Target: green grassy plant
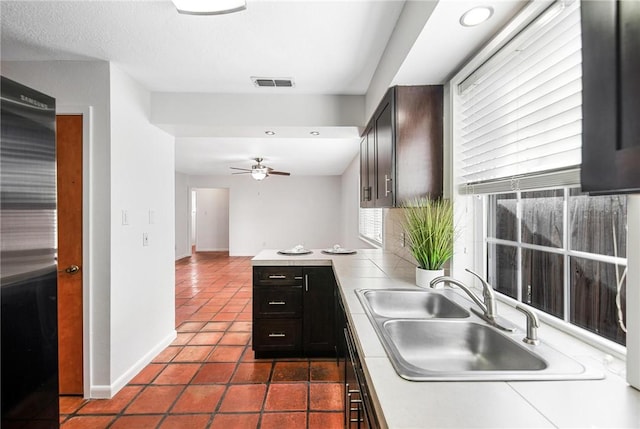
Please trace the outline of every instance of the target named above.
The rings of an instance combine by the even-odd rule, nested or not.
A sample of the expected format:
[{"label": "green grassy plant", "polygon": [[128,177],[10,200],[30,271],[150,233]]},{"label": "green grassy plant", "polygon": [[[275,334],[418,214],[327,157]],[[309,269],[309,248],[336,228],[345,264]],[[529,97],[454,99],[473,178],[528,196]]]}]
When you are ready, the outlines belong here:
[{"label": "green grassy plant", "polygon": [[420,268],[430,270],[439,270],[453,255],[453,247],[456,233],[454,223],[453,206],[450,200],[440,199],[433,200],[423,197],[408,201],[403,204],[404,218],[402,224],[409,247],[412,254],[418,263]]}]

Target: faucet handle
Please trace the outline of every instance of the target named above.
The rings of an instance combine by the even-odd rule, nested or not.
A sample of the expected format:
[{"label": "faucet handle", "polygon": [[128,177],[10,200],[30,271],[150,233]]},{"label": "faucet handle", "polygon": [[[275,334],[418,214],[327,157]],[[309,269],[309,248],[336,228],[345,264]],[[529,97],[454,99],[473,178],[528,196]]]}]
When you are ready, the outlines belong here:
[{"label": "faucet handle", "polygon": [[519,303],[515,308],[525,314],[527,319],[527,331],[526,336],[523,340],[526,344],[537,345],[539,342],[537,335],[537,330],[540,326],[539,320],[537,316],[531,309],[524,305]]},{"label": "faucet handle", "polygon": [[491,286],[485,279],[475,272],[469,269],[470,268],[465,268],[465,270],[474,276],[478,279],[479,279],[485,289],[493,289]]},{"label": "faucet handle", "polygon": [[487,307],[487,316],[491,319],[495,319],[497,316],[497,309],[496,300],[493,288],[485,279],[478,274],[471,270],[465,267],[465,270],[480,280],[483,288],[483,295],[486,307]]}]

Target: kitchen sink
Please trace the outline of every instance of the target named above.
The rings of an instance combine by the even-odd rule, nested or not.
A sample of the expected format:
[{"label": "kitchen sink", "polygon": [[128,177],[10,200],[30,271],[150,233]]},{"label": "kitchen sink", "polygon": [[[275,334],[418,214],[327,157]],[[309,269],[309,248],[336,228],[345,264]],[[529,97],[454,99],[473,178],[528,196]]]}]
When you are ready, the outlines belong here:
[{"label": "kitchen sink", "polygon": [[370,311],[376,316],[388,318],[466,318],[470,316],[470,313],[462,307],[441,294],[428,291],[408,289],[389,290],[385,289],[381,290],[377,290],[371,289],[362,291],[361,296],[366,302]]},{"label": "kitchen sink", "polygon": [[407,367],[412,366],[426,371],[442,373],[488,371],[532,371],[545,369],[547,365],[544,360],[526,348],[489,326],[472,322],[408,320],[390,320],[383,323],[383,329]]},{"label": "kitchen sink", "polygon": [[525,335],[523,328],[508,332],[489,325],[479,317],[464,308],[476,305],[450,290],[436,291],[405,289],[363,289],[356,292],[396,372],[403,378],[414,381],[498,381],[602,379],[603,373],[586,367],[579,362],[542,342],[536,345],[527,344],[522,341]]}]

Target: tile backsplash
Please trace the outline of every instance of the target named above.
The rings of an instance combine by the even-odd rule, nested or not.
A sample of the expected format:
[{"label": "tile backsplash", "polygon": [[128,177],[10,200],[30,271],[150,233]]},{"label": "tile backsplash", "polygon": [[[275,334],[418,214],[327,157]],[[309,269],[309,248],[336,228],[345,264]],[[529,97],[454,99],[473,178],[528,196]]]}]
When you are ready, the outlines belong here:
[{"label": "tile backsplash", "polygon": [[399,208],[392,208],[390,209],[384,209],[384,223],[383,236],[384,250],[389,251],[417,266],[417,263],[415,259],[412,255],[407,244],[403,246],[403,241],[402,237],[403,231],[401,224],[403,217],[403,209]]}]

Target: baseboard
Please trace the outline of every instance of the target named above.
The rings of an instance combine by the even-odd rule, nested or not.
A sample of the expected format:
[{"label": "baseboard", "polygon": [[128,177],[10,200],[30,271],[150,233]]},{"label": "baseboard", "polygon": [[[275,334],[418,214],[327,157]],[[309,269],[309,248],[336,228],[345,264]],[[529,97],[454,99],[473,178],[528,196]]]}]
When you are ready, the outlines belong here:
[{"label": "baseboard", "polygon": [[123,374],[110,385],[97,385],[91,386],[89,398],[94,399],[110,399],[117,393],[156,357],[161,352],[177,338],[177,332],[173,329],[170,334],[161,341],[133,365]]},{"label": "baseboard", "polygon": [[212,248],[214,249],[206,248],[197,248],[196,252],[223,252],[229,251],[229,248]]}]

